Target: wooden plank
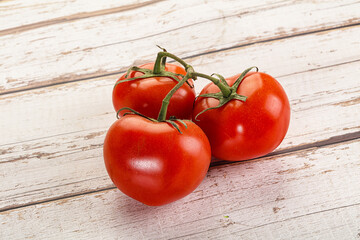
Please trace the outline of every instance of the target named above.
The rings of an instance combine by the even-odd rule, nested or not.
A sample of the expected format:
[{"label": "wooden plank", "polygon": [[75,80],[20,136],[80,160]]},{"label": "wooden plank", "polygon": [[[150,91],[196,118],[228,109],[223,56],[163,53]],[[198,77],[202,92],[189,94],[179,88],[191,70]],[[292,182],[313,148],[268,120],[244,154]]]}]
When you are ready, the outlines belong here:
[{"label": "wooden plank", "polygon": [[356,183],[360,178],[359,150],[360,142],[358,140],[319,148],[309,149],[280,156],[274,156],[246,162],[229,164],[211,168],[207,176],[195,192],[174,203],[160,207],[149,207],[132,200],[115,189],[39,204],[0,213],[0,237],[5,239],[22,239],[26,238],[47,239],[96,239],[100,237],[106,239],[216,239],[308,239],[314,237],[321,239],[355,239],[359,233],[360,215],[360,189]]},{"label": "wooden plank", "polygon": [[[1,96],[0,101],[0,127],[2,134],[0,150],[0,181],[8,183],[0,186],[0,209],[7,209],[37,202],[111,187],[113,186],[106,174],[102,158],[102,145],[106,130],[116,118],[111,103],[111,90],[115,80],[111,77],[90,80]],[[345,60],[352,60],[351,52],[345,55],[336,53],[333,49],[342,50],[338,36],[344,36],[343,44],[351,43],[358,32],[351,28],[314,36],[306,36],[241,48],[213,54],[207,57],[201,56],[191,60],[194,65],[207,72],[218,68],[218,62],[222,61],[226,76],[230,72],[237,73],[239,66],[249,66],[237,56],[243,56],[248,52],[256,52],[251,65],[258,61],[267,66],[266,70],[278,78],[288,93],[292,108],[292,117],[289,131],[285,139],[276,151],[287,151],[298,147],[323,141],[328,144],[344,139],[359,137],[359,98],[360,86],[357,77],[360,73],[360,61],[353,61],[347,64],[339,64]],[[206,81],[198,80],[196,87],[202,87]],[[301,46],[303,50],[292,50],[294,46]],[[318,70],[306,71],[316,66],[320,67]],[[266,60],[271,51],[272,61]],[[322,44],[320,50],[316,42]],[[288,57],[284,60],[284,51]],[[326,63],[334,65],[326,67]]]},{"label": "wooden plank", "polygon": [[15,33],[26,30],[33,29],[53,24],[59,24],[57,23],[72,21],[89,17],[109,14],[134,9],[158,2],[159,1],[129,0],[116,1],[112,0],[94,1],[90,2],[85,0],[59,1],[55,1],[37,0],[31,1],[9,0],[7,1],[0,1],[0,9],[1,13],[0,18],[0,35],[4,34]]},{"label": "wooden plank", "polygon": [[[307,95],[310,106],[321,103],[315,101],[318,97],[322,98],[332,93],[337,95],[332,98],[328,98],[327,103],[332,99],[335,103],[339,97],[345,97],[353,100],[357,97],[358,85],[356,78],[349,75],[359,70],[358,64],[359,56],[356,50],[359,46],[357,38],[360,33],[360,27],[353,27],[329,32],[323,34],[311,35],[242,47],[191,58],[187,61],[194,66],[197,71],[208,73],[217,72],[226,76],[230,76],[240,72],[247,67],[256,65],[263,71],[275,76],[284,86],[291,100],[295,105],[304,101],[300,99],[303,95]],[[0,96],[1,109],[0,114],[5,114],[1,119],[3,136],[0,140],[0,145],[25,141],[57,134],[64,134],[79,131],[103,128],[113,121],[113,112],[111,100],[112,87],[119,75],[115,75],[71,84],[51,87],[22,93]],[[341,96],[336,92],[340,82],[351,91],[346,91],[345,95]],[[209,82],[201,79],[196,82],[196,90],[199,94],[202,87]],[[22,131],[14,131],[23,126],[27,130],[25,135]],[[317,72],[319,80],[313,80],[313,72]],[[95,121],[96,117],[108,114],[112,117],[103,117]],[[49,102],[48,106],[44,106],[43,102]],[[347,66],[339,66],[347,63],[351,64]],[[294,46],[302,46],[302,48],[294,48]],[[293,92],[288,92],[290,86]],[[325,89],[320,92],[316,89]],[[34,129],[28,129],[31,125]],[[335,73],[338,79],[334,78]],[[49,121],[50,117],[54,121]]]},{"label": "wooden plank", "polygon": [[[360,224],[360,204],[353,204],[355,205],[345,206],[340,208],[332,209],[306,214],[289,219],[276,221],[266,224],[258,225],[249,229],[240,229],[236,227],[230,227],[228,230],[228,225],[233,225],[242,224],[230,219],[218,220],[224,223],[222,226],[219,226],[215,229],[203,232],[171,239],[247,239],[323,239],[331,239],[335,240],[340,239],[356,239],[360,237],[360,232],[358,227]],[[277,208],[273,208],[274,212],[278,211]],[[246,219],[242,219],[245,224],[247,223]]]},{"label": "wooden plank", "polygon": [[[14,34],[8,34],[0,37],[0,72],[5,73],[0,80],[0,91],[4,93],[50,85],[55,83],[71,81],[97,76],[103,76],[107,74],[119,73],[132,64],[135,59],[143,61],[154,58],[154,46],[158,44],[163,46],[183,57],[187,57],[228,48],[308,33],[322,31],[326,29],[359,24],[358,11],[360,7],[360,3],[353,0],[348,0],[332,2],[276,1],[264,4],[263,1],[251,1],[250,5],[241,1],[236,1],[196,3],[190,0],[178,2],[161,2],[129,11],[100,16],[38,28]],[[183,17],[192,12],[202,12],[194,17]],[[177,41],[181,37],[182,41]]]}]

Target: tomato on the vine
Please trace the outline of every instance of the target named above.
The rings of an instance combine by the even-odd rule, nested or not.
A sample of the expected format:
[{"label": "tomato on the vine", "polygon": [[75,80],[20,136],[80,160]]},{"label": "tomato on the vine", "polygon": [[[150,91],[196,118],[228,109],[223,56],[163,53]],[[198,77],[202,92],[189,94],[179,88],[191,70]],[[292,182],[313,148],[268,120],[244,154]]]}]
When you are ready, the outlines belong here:
[{"label": "tomato on the vine", "polygon": [[[107,171],[114,184],[125,194],[147,205],[156,206],[167,204],[177,200],[191,193],[201,182],[205,176],[210,165],[211,155],[224,160],[246,160],[264,155],[275,149],[282,141],[287,131],[290,118],[290,108],[288,99],[281,85],[272,77],[264,73],[257,72],[248,73],[253,67],[245,70],[242,74],[226,79],[219,74],[207,75],[196,71],[182,59],[162,49],[158,54],[154,63],[131,67],[117,82],[113,90],[113,103],[119,119],[111,126],[106,135],[103,148],[104,159]],[[199,76],[213,81],[204,88],[195,102],[195,93],[192,79],[196,80]],[[184,68],[166,62],[166,58],[171,58],[181,64]],[[193,117],[193,121],[180,119],[189,119]]]},{"label": "tomato on the vine", "polygon": [[[233,99],[218,108],[206,111],[196,117],[200,113],[206,109],[215,107],[219,105],[219,100],[211,97],[200,97],[195,101],[193,113],[193,121],[201,127],[208,137],[211,145],[212,155],[220,159],[234,161],[252,159],[266,154],[274,150],[282,141],[288,129],[290,118],[290,105],[286,94],[279,82],[269,75],[261,72],[249,72],[244,77],[237,89],[233,89],[238,95],[247,96],[246,102]],[[201,91],[200,95],[219,92],[219,88],[214,83],[210,83]],[[225,79],[229,86],[232,86],[241,74]]]},{"label": "tomato on the vine", "polygon": [[[126,74],[121,76],[113,90],[112,98],[114,107],[117,112],[120,108],[128,107],[134,109],[142,114],[152,118],[157,118],[164,98],[167,94],[178,82],[170,77],[162,76],[135,79],[131,81],[122,81],[124,80],[145,75],[139,71],[130,71],[128,75]],[[179,119],[191,119],[192,108],[195,97],[195,92],[192,79],[188,79],[188,84],[185,84],[180,87],[171,98],[167,113],[167,119],[172,116],[174,116]],[[164,70],[171,73],[184,75],[187,73],[184,68],[170,63],[166,63]],[[138,67],[140,68],[147,69],[154,69],[154,63],[149,63]],[[179,81],[183,78],[179,75],[177,77]]]},{"label": "tomato on the vine", "polygon": [[[145,204],[153,206],[163,205],[179,199],[189,194],[201,183],[207,172],[211,159],[211,153],[209,141],[203,131],[194,123],[186,120],[181,123],[176,120],[179,129],[182,133],[177,130],[168,122],[159,122],[150,120],[138,115],[129,115],[122,116],[109,129],[104,142],[104,157],[106,168],[110,177],[116,186],[125,194]],[[186,127],[182,124],[185,123]]]}]

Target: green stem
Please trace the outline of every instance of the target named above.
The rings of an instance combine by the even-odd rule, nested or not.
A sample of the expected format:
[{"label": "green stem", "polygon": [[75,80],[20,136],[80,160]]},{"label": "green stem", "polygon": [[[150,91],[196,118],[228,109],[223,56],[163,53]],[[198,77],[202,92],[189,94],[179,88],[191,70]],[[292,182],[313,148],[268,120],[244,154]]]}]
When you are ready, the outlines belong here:
[{"label": "green stem", "polygon": [[165,57],[168,57],[173,59],[178,62],[182,65],[183,65],[186,71],[188,67],[189,69],[189,65],[184,61],[180,58],[168,52],[159,52],[156,59],[153,70],[153,73],[158,74],[160,73],[162,69],[161,69],[163,61],[161,60]]},{"label": "green stem", "polygon": [[160,121],[165,121],[166,119],[167,111],[170,100],[174,93],[191,77],[189,77],[193,71],[191,67],[189,70],[182,80],[178,82],[176,86],[168,93],[164,99],[163,98],[162,104],[157,120]]},{"label": "green stem", "polygon": [[217,78],[204,74],[196,72],[193,72],[191,75],[191,77],[196,76],[200,77],[205,78],[213,82],[221,91],[224,97],[229,97],[231,93],[231,88],[223,83]]}]

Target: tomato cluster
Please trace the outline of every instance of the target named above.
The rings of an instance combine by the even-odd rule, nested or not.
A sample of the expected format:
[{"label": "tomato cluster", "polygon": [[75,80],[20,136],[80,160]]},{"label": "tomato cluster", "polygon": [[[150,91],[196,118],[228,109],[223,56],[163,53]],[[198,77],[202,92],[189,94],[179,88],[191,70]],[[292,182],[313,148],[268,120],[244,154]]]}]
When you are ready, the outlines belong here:
[{"label": "tomato cluster", "polygon": [[[203,180],[208,170],[212,156],[223,160],[236,161],[251,159],[270,153],[281,143],[288,129],[290,118],[290,106],[285,91],[275,79],[267,74],[256,71],[251,73],[251,67],[240,74],[226,79],[215,73],[216,77],[197,72],[183,60],[165,51],[159,52],[155,62],[131,68],[117,81],[113,90],[113,104],[119,118],[108,130],[104,144],[104,154],[105,166],[112,181],[125,194],[145,204],[153,206],[163,205],[177,200],[191,193]],[[213,81],[203,88],[200,94],[196,99],[193,83],[199,76]],[[183,67],[165,62],[167,57],[172,58],[180,63]]]}]

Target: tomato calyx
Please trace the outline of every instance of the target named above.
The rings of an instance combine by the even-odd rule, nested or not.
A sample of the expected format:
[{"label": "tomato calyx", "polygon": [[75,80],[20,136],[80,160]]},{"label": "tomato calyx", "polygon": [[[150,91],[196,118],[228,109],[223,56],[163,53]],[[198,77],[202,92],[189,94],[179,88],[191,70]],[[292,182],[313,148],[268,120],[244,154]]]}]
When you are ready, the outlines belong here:
[{"label": "tomato calyx", "polygon": [[256,68],[256,72],[258,72],[258,68],[253,66],[244,70],[232,86],[230,87],[227,82],[226,82],[224,77],[219,74],[213,73],[210,78],[214,75],[218,77],[219,78],[215,80],[208,78],[211,76],[203,75],[205,74],[194,73],[198,76],[203,77],[210,79],[213,83],[219,87],[221,91],[216,93],[211,93],[199,95],[198,97],[213,98],[219,100],[219,104],[216,106],[205,109],[196,115],[194,119],[197,121],[199,121],[197,118],[202,114],[205,112],[210,110],[219,108],[223,106],[227,103],[232,100],[237,100],[245,102],[247,98],[246,96],[240,95],[237,92],[237,90],[245,76],[251,69]]},{"label": "tomato calyx", "polygon": [[[134,80],[147,78],[154,77],[169,77],[173,79],[178,82],[168,93],[163,100],[157,119],[151,118],[140,113],[131,108],[127,107],[122,108],[117,111],[117,118],[119,118],[119,113],[124,110],[129,110],[124,115],[131,114],[135,114],[142,117],[154,122],[166,122],[170,124],[181,134],[182,133],[177,122],[181,123],[187,129],[186,120],[177,119],[174,117],[166,118],[168,106],[171,98],[180,87],[186,82],[190,87],[195,87],[187,81],[191,78],[195,81],[197,76],[194,74],[195,72],[192,66],[188,64],[180,58],[168,52],[164,49],[160,47],[163,51],[158,53],[153,69],[147,69],[136,67],[136,66],[129,68],[125,76],[127,78],[131,71],[138,71],[144,74],[142,76],[125,79],[117,82],[115,86],[120,83]],[[171,58],[183,65],[187,74],[184,75],[166,71],[165,70],[166,59],[167,57]]]},{"label": "tomato calyx", "polygon": [[182,133],[182,132],[179,127],[179,125],[177,122],[181,123],[186,129],[187,127],[187,123],[186,125],[185,121],[191,121],[189,120],[184,120],[178,119],[174,116],[171,116],[168,120],[164,120],[160,121],[156,119],[148,117],[149,116],[144,115],[139,112],[134,110],[134,109],[127,107],[125,107],[118,110],[116,116],[118,120],[120,118],[119,115],[121,111],[128,110],[129,112],[124,113],[123,116],[130,115],[137,115],[146,119],[153,122],[165,122],[171,124],[181,135]]},{"label": "tomato calyx", "polygon": [[[158,47],[163,50],[163,52],[159,52],[156,59],[153,69],[139,68],[141,67],[134,66],[130,67],[127,71],[125,77],[125,79],[119,81],[114,85],[114,89],[118,84],[125,82],[148,78],[157,77],[167,77],[172,79],[177,82],[180,82],[183,77],[184,79],[184,75],[171,72],[165,70],[166,61],[167,57],[169,57],[173,59],[183,65],[187,73],[187,71],[192,67],[185,62],[180,58],[172,54],[167,52],[166,49],[162,48],[159,45]],[[144,73],[143,74],[143,75],[137,77],[129,78],[128,78],[131,72],[134,72],[132,71]],[[192,84],[188,81],[186,81],[189,87],[194,88],[194,85]],[[195,76],[194,81],[196,78]]]},{"label": "tomato calyx", "polygon": [[[163,70],[162,70],[158,73],[154,73],[153,70],[144,68],[142,68],[135,66],[133,66],[128,69],[124,80],[121,80],[117,82],[114,86],[114,88],[119,84],[126,82],[133,81],[138,79],[142,79],[156,77],[167,77],[172,79],[177,82],[179,82],[182,77],[183,79],[184,75],[183,74],[179,74]],[[140,72],[144,74],[138,77],[128,78],[129,74],[133,71]],[[188,80],[186,83],[192,88],[194,87],[194,85],[189,83]]]},{"label": "tomato calyx", "polygon": [[[120,111],[127,109],[131,112],[124,114],[135,114],[147,118],[148,120],[160,122],[168,122],[181,133],[179,126],[175,121],[180,121],[186,128],[186,124],[181,120],[173,118],[166,120],[167,109],[170,102],[170,99],[179,88],[186,82],[191,87],[195,87],[188,82],[189,78],[195,80],[199,77],[205,78],[213,82],[220,90],[220,92],[216,93],[203,94],[197,97],[206,97],[218,99],[219,103],[217,106],[205,109],[195,116],[195,120],[198,121],[198,116],[209,110],[220,108],[230,101],[233,100],[239,100],[245,102],[247,97],[242,95],[237,94],[237,90],[241,82],[249,71],[254,68],[258,71],[257,67],[251,67],[243,71],[231,88],[222,75],[214,73],[210,76],[205,74],[194,71],[193,67],[180,58],[166,51],[165,49],[158,46],[163,51],[158,53],[153,69],[147,69],[134,66],[129,68],[125,76],[125,79],[117,82],[114,87],[123,82],[134,81],[132,80],[156,77],[168,77],[178,82],[170,91],[163,100],[158,116],[157,120],[143,115],[130,108],[121,108],[117,113],[117,118]],[[171,72],[165,70],[166,58],[171,58],[181,64],[185,68],[186,74],[184,75]],[[129,74],[133,71],[135,71],[143,73],[143,75],[137,77],[129,78]]]}]

